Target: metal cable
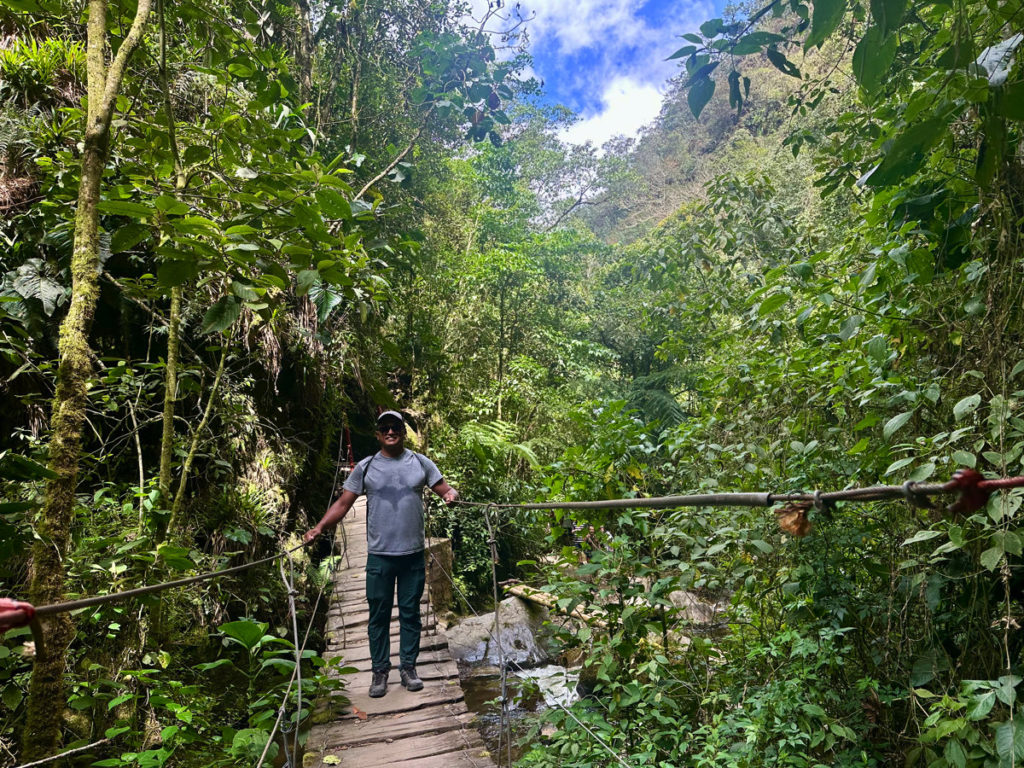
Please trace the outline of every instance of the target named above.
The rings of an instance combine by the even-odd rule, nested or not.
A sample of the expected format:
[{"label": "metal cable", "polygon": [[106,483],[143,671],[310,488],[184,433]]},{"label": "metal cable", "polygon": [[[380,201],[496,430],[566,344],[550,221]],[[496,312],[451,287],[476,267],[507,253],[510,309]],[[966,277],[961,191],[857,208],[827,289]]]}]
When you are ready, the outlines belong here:
[{"label": "metal cable", "polygon": [[[781,493],[761,492],[733,492],[583,501],[553,501],[529,503],[505,503],[475,502],[457,499],[451,503],[474,507],[489,507],[532,510],[564,509],[569,510],[640,508],[706,507],[710,506],[767,507],[783,503],[818,503],[826,505],[839,501],[863,502],[914,498],[954,493],[965,489],[963,485],[955,479],[945,483],[905,483],[901,485],[885,485],[829,491]],[[973,486],[982,492],[1011,489],[1024,486],[1024,476],[990,479],[982,479]]]},{"label": "metal cable", "polygon": [[35,761],[18,766],[15,768],[32,768],[87,751],[110,742],[110,738],[105,738],[84,746],[68,750],[64,752]]},{"label": "metal cable", "polygon": [[40,617],[75,611],[83,608],[106,604],[207,580],[220,576],[243,571],[256,566],[276,561],[303,548],[306,544],[301,544],[286,551],[255,561],[215,571],[208,572],[191,577],[156,584],[125,591],[64,602],[35,608],[35,614]]}]

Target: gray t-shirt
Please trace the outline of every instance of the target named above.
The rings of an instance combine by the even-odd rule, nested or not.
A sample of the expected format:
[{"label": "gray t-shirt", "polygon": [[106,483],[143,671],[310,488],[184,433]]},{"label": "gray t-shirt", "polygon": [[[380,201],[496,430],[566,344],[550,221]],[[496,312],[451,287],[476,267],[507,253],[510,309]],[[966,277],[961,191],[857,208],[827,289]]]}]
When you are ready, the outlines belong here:
[{"label": "gray t-shirt", "polygon": [[359,461],[343,485],[344,489],[354,493],[367,495],[367,531],[368,553],[378,555],[404,555],[422,551],[424,547],[424,519],[421,493],[425,486],[432,487],[443,479],[436,465],[426,457],[407,449],[397,458],[392,458],[381,452]]}]

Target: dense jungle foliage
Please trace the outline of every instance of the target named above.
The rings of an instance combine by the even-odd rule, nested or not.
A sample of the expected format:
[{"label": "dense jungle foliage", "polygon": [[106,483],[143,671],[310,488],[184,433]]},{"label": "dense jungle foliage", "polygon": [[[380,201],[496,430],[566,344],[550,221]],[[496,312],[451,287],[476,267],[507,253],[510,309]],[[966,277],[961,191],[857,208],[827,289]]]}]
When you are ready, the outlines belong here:
[{"label": "dense jungle foliage", "polygon": [[[0,436],[0,590],[40,606],[247,562],[288,548],[330,502],[340,466],[371,451],[375,411],[399,406],[416,421],[416,440],[468,500],[603,499],[717,490],[790,490],[948,479],[959,466],[998,476],[1024,474],[1022,263],[1024,82],[1020,0],[779,0],[707,21],[671,56],[682,65],[656,121],[639,137],[598,148],[565,145],[558,135],[574,116],[550,105],[524,72],[530,58],[521,20],[499,7],[474,20],[457,2],[381,0],[288,3],[0,0]],[[534,735],[524,766],[1016,766],[1024,759],[1024,727],[1018,718],[1023,584],[1019,491],[997,493],[978,511],[896,502],[842,503],[789,515],[721,508],[574,514],[599,543],[588,561],[561,543],[566,514],[502,512],[499,578],[524,578],[599,619],[565,637],[594,693],[569,712],[551,710],[555,735]],[[295,664],[286,586],[274,563],[257,570],[45,622],[46,647],[32,647],[27,627],[8,631],[0,648],[0,761],[12,765],[108,739],[67,764],[114,766],[255,766],[267,742]],[[485,521],[472,508],[431,509],[432,532],[453,539],[459,588],[484,606],[492,580]],[[322,631],[317,598],[336,556],[326,547],[294,555],[300,626]],[[307,649],[303,664],[304,709],[286,714],[301,735],[316,716],[312,702],[345,684],[338,667]],[[720,607],[713,623],[695,621],[679,591]]]}]

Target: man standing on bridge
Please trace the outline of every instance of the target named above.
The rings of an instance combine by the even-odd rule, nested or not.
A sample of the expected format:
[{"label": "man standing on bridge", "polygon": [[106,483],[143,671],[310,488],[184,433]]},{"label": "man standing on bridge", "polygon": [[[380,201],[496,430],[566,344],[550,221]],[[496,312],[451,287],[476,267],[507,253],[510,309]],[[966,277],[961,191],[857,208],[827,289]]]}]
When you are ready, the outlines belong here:
[{"label": "man standing on bridge", "polygon": [[420,691],[424,686],[415,669],[420,646],[421,622],[419,605],[425,584],[423,487],[428,487],[450,505],[458,498],[458,492],[446,483],[436,465],[428,458],[405,448],[406,426],[403,416],[395,411],[386,411],[377,418],[377,437],[381,451],[360,461],[344,483],[342,494],[329,508],[321,520],[303,536],[307,543],[342,520],[360,494],[367,495],[367,534],[366,595],[369,607],[368,631],[372,665],[372,681],[368,694],[375,698],[386,695],[390,668],[390,621],[397,588],[400,628],[400,673],[402,685],[409,691]]}]

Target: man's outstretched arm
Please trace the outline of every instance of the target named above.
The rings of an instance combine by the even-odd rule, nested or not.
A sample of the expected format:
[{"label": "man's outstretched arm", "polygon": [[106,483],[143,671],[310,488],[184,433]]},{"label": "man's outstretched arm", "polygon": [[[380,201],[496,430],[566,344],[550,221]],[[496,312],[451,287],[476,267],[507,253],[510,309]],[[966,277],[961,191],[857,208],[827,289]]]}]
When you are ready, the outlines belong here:
[{"label": "man's outstretched arm", "polygon": [[451,486],[443,479],[433,486],[431,486],[431,490],[440,497],[449,505],[459,498],[459,492]]},{"label": "man's outstretched arm", "polygon": [[343,519],[358,496],[350,490],[343,490],[341,496],[333,502],[319,522],[304,534],[303,543],[310,543],[326,529],[332,528]]}]

